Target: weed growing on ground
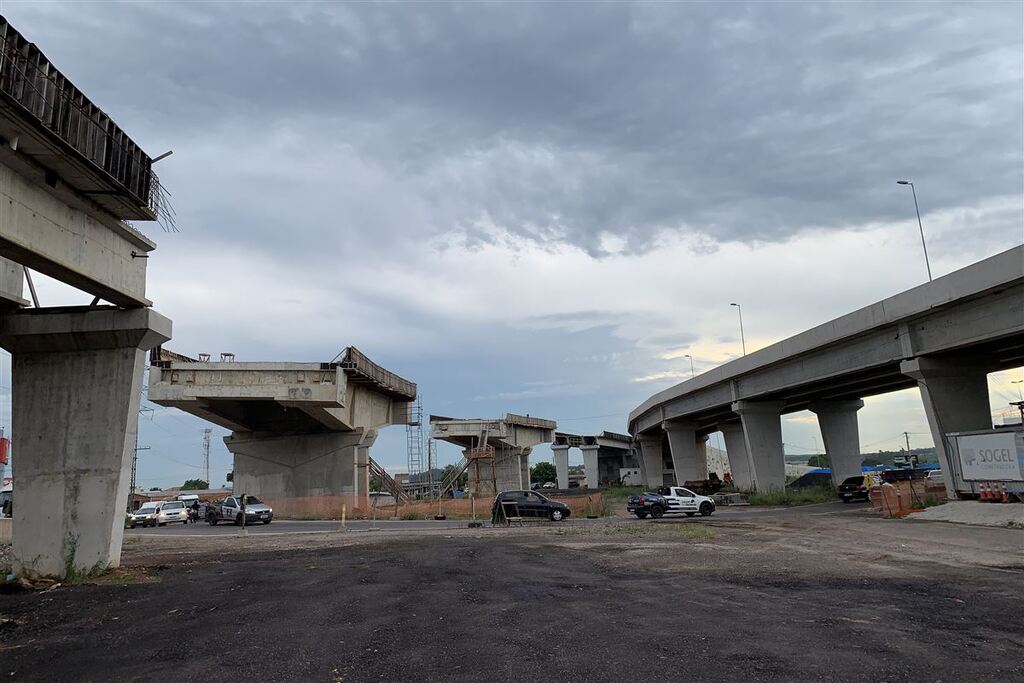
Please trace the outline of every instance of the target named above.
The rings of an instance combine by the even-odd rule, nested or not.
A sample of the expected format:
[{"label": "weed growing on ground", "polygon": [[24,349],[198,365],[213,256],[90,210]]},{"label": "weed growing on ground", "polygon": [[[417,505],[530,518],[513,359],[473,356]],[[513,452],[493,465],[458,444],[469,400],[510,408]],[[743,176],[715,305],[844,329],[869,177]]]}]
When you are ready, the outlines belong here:
[{"label": "weed growing on ground", "polygon": [[747,499],[748,503],[753,506],[790,506],[805,505],[836,501],[837,499],[836,491],[830,487],[810,487],[798,489],[789,489],[782,491],[773,491],[765,493],[755,492],[748,494]]},{"label": "weed growing on ground", "polygon": [[703,525],[690,523],[661,523],[651,522],[643,524],[629,524],[587,527],[571,527],[557,530],[556,535],[577,536],[592,536],[642,538],[668,538],[676,540],[684,540],[701,541],[714,539],[715,535],[711,529]]},{"label": "weed growing on ground", "polygon": [[406,520],[417,520],[424,519],[425,515],[418,510],[412,509],[406,509],[402,510],[399,519]]},{"label": "weed growing on ground", "polygon": [[603,497],[608,505],[619,504],[625,504],[627,498],[632,495],[638,495],[650,489],[638,486],[610,486],[602,491]]}]

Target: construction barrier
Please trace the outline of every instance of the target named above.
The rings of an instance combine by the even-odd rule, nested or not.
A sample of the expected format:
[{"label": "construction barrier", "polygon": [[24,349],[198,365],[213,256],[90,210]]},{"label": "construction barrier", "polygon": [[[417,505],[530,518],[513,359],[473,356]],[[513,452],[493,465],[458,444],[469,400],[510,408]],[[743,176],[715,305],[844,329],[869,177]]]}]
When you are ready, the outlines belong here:
[{"label": "construction barrier", "polygon": [[923,480],[904,480],[872,487],[869,492],[869,498],[875,511],[888,518],[902,517],[916,510],[924,509],[927,505],[945,501],[946,497],[944,491],[940,494],[928,490]]}]

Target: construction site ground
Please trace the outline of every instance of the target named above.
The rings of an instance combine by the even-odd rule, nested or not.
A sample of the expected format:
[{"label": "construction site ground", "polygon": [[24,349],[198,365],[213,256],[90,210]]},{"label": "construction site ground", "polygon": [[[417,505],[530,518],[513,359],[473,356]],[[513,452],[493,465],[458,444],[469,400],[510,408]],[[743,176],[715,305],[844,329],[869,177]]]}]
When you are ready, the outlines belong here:
[{"label": "construction site ground", "polygon": [[125,545],[124,566],[96,583],[0,594],[0,675],[9,680],[230,680],[272,681],[469,680],[840,680],[909,681],[1020,680],[1024,675],[1024,531],[876,517],[860,505],[828,504],[755,513],[647,521],[618,518],[589,524],[470,529],[395,528],[391,530],[237,535],[135,535]]}]

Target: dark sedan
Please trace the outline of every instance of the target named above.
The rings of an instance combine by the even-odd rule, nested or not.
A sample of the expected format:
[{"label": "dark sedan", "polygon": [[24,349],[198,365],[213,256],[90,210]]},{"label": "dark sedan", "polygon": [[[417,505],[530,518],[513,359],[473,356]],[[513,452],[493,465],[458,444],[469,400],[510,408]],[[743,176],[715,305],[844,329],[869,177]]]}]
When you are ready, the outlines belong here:
[{"label": "dark sedan", "polygon": [[505,515],[502,508],[507,509],[508,505],[503,506],[502,503],[514,503],[519,517],[537,519],[548,519],[552,521],[560,521],[570,516],[570,510],[568,506],[558,501],[554,501],[535,491],[514,490],[499,493],[492,505],[492,522],[497,524],[505,521]]},{"label": "dark sedan", "polygon": [[838,487],[838,494],[845,504],[855,500],[869,500],[870,494],[870,483],[865,476],[859,475],[846,478]]}]

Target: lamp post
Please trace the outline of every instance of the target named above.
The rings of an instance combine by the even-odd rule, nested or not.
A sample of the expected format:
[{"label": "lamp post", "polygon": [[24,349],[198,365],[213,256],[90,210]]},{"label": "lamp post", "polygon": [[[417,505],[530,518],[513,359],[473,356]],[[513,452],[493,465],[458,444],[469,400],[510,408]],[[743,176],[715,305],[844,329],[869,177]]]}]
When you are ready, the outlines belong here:
[{"label": "lamp post", "polygon": [[742,310],[740,304],[736,303],[730,303],[730,306],[736,307],[738,311],[741,336],[741,341],[743,353],[744,357],[746,355],[744,329],[743,329]]},{"label": "lamp post", "polygon": [[923,228],[918,203],[916,196],[916,190],[913,182],[905,180],[898,180],[897,184],[910,186],[912,190],[918,222],[919,222],[919,228],[929,281],[932,282],[932,277]]},{"label": "lamp post", "polygon": [[691,368],[691,379],[694,378],[695,374],[692,355],[688,354],[685,354],[684,358],[685,357],[689,359]]}]

